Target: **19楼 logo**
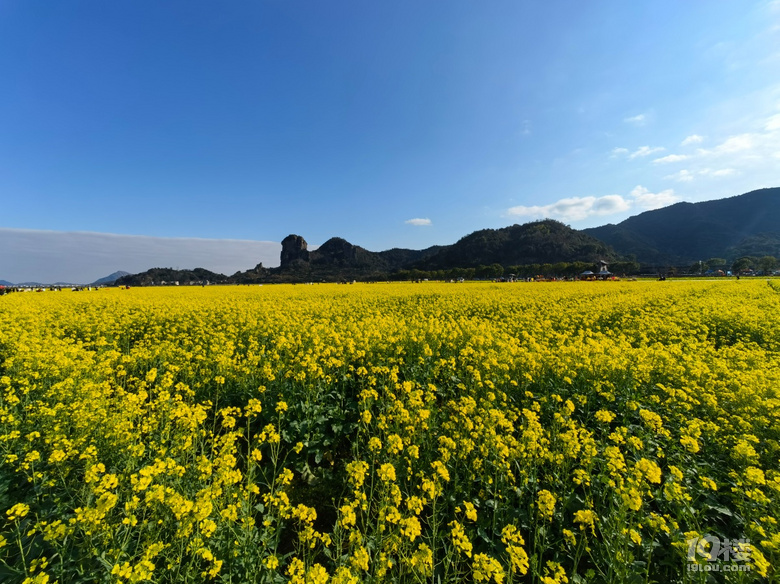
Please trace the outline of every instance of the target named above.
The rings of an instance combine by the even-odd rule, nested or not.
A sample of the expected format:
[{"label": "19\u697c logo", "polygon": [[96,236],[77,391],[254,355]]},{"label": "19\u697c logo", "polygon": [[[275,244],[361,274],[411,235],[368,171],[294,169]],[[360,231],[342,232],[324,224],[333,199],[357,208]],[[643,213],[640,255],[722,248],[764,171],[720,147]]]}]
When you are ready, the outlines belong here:
[{"label": "19\u697c logo", "polygon": [[705,536],[687,539],[688,549],[687,557],[688,561],[688,571],[707,571],[717,572],[740,571],[750,571],[751,567],[750,560],[751,548],[750,539],[732,539],[726,538],[722,540],[714,536]]}]

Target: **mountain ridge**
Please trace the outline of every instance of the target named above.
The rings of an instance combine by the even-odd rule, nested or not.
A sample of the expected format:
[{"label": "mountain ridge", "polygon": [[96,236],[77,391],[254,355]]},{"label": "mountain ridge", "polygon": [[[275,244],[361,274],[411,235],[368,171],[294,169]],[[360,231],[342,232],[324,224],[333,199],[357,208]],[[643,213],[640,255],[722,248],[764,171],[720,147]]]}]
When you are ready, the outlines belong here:
[{"label": "mountain ridge", "polygon": [[[634,254],[638,262],[654,264],[683,264],[715,257],[728,257],[736,254],[728,252],[760,234],[775,234],[780,240],[780,187],[754,190],[741,195],[696,203],[680,202],[661,209],[646,211],[616,224],[609,224],[581,231],[612,246],[624,254]],[[742,255],[750,254],[751,249],[742,249]]]},{"label": "mountain ridge", "polygon": [[130,273],[125,271],[120,270],[114,272],[91,283],[90,286],[99,286],[113,283],[120,278],[124,276],[131,275]]},{"label": "mountain ridge", "polygon": [[[228,276],[211,272],[209,278],[196,276],[194,272],[205,270],[178,271],[174,281],[198,281],[207,279],[211,282],[242,283],[325,281],[383,279],[402,273],[442,272],[467,269],[477,270],[489,266],[517,269],[522,266],[547,266],[594,264],[600,260],[628,265],[635,261],[661,269],[722,257],[731,260],[748,255],[780,255],[780,187],[755,190],[741,195],[696,203],[682,202],[656,210],[646,211],[615,224],[576,230],[556,220],[548,219],[495,229],[477,230],[448,245],[432,246],[422,250],[397,248],[374,253],[337,236],[311,251],[303,236],[292,234],[283,240],[279,268],[265,268],[259,263],[254,268]],[[116,283],[142,285],[156,279],[146,271],[143,277],[125,276]],[[167,275],[166,281],[174,280],[172,272]]]}]

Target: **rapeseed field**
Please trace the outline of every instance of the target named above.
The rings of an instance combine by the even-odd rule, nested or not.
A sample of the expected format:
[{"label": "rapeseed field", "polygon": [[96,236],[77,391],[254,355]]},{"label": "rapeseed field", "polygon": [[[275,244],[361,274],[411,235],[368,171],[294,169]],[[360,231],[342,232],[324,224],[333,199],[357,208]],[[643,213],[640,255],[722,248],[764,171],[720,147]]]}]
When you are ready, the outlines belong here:
[{"label": "rapeseed field", "polygon": [[525,583],[779,581],[780,551],[780,293],[764,281],[471,284],[428,283],[132,289],[0,296],[0,581],[11,583],[231,582],[236,583],[521,582]]}]

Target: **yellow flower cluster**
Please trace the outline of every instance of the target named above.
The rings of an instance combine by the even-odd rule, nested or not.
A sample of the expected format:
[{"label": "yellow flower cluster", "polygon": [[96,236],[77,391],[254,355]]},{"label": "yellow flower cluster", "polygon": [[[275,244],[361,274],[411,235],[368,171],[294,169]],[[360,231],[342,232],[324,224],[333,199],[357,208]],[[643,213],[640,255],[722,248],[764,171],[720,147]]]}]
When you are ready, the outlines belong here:
[{"label": "yellow flower cluster", "polygon": [[289,581],[304,583],[414,582],[631,581],[633,566],[642,565],[645,579],[676,581],[689,567],[689,540],[714,535],[736,541],[740,556],[722,560],[750,566],[753,575],[777,580],[780,563],[780,320],[777,291],[760,281],[447,285],[443,283],[133,289],[81,293],[13,294],[0,297],[0,482],[4,490],[0,512],[0,560],[23,582]]}]

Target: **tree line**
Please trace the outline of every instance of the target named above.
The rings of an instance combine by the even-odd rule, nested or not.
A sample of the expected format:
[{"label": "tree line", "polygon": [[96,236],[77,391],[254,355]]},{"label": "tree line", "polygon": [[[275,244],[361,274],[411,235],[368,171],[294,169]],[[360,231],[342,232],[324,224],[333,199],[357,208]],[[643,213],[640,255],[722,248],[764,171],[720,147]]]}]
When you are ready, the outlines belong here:
[{"label": "tree line", "polygon": [[[588,262],[560,262],[556,263],[530,264],[504,266],[497,263],[466,268],[455,268],[436,270],[423,270],[417,269],[401,270],[392,274],[390,279],[397,280],[451,280],[496,279],[512,277],[524,279],[540,276],[566,278],[575,277],[587,271],[598,272],[598,266]],[[635,261],[612,262],[608,269],[614,274],[620,276],[636,275],[641,267],[639,263]]]},{"label": "tree line", "polygon": [[730,261],[723,258],[711,258],[705,261],[695,263],[690,266],[689,273],[694,274],[703,274],[720,270],[724,272],[730,271],[735,274],[751,271],[757,272],[763,275],[770,275],[777,269],[780,263],[776,257],[769,255],[760,257],[752,256],[743,256]]}]

